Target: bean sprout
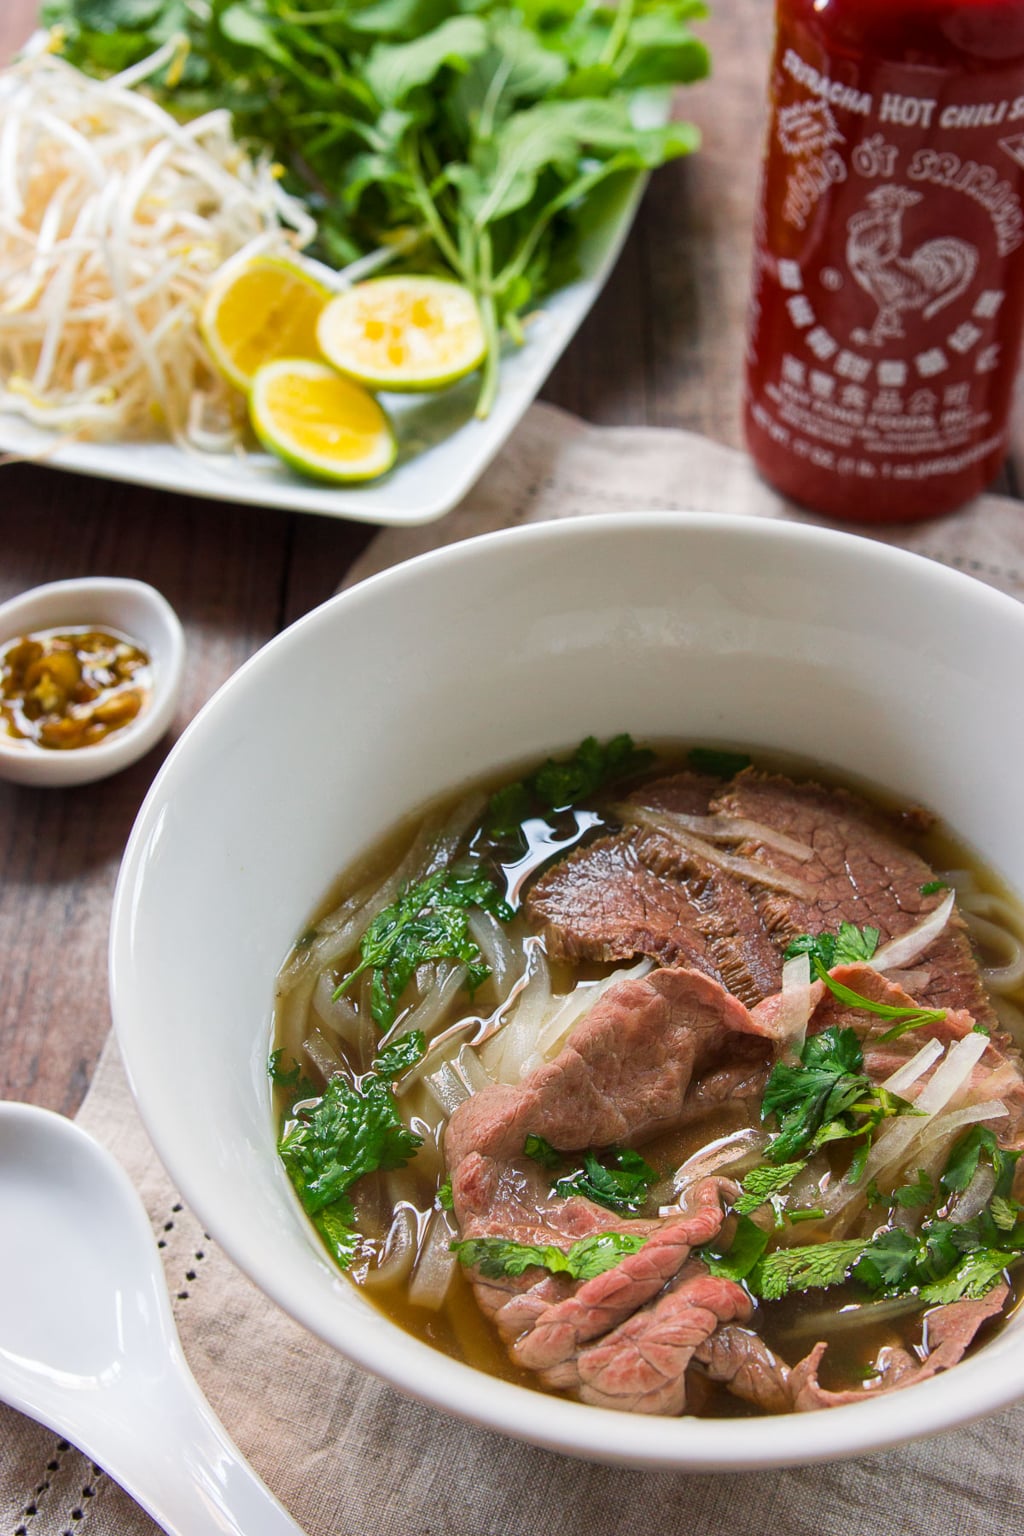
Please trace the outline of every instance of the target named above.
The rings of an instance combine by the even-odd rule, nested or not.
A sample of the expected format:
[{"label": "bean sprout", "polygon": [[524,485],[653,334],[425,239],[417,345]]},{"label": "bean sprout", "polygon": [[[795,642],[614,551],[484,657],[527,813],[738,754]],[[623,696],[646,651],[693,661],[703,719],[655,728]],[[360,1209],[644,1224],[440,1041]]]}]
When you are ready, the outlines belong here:
[{"label": "bean sprout", "polygon": [[229,114],[219,109],[182,125],[135,87],[175,57],[174,38],[143,63],[106,81],[93,80],[39,45],[0,76],[0,408],[41,427],[87,439],[125,439],[167,434],[182,446],[223,449],[237,440],[245,419],[245,400],[214,372],[200,337],[197,318],[206,292],[227,261],[267,254],[292,256],[313,238],[316,226],[298,202],[283,192],[271,162],[249,158],[234,141]]}]

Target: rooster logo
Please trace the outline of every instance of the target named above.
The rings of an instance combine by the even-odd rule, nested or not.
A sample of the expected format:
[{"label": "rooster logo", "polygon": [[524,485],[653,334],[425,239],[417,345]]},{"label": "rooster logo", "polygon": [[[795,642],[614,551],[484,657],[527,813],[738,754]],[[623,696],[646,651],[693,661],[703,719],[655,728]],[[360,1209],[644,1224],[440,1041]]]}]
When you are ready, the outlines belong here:
[{"label": "rooster logo", "polygon": [[921,194],[895,185],[875,188],[866,199],[870,207],[850,217],[847,226],[846,260],[853,277],[878,305],[878,315],[869,332],[859,328],[852,336],[857,343],[880,347],[888,340],[905,336],[900,315],[905,311],[920,310],[928,320],[965,291],[973,279],[978,263],[978,252],[975,246],[955,237],[940,237],[925,242],[909,255],[902,255],[904,211],[923,200]]}]

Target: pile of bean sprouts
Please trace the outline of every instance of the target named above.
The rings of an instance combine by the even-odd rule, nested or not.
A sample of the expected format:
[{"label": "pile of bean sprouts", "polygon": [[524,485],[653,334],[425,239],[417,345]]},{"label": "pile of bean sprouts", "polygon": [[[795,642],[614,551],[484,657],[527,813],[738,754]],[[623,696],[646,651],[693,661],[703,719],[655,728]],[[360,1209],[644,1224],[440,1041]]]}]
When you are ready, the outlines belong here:
[{"label": "pile of bean sprouts", "polygon": [[198,318],[205,293],[229,268],[259,254],[292,254],[310,242],[316,227],[300,203],[282,191],[274,165],[245,155],[234,140],[230,114],[218,109],[182,125],[137,88],[152,73],[174,62],[176,45],[172,40],[146,61],[105,81],[92,80],[40,45],[0,75],[0,408],[67,437],[101,440],[169,436],[182,445],[221,451],[233,445],[245,417],[245,400],[215,373],[199,333]]}]

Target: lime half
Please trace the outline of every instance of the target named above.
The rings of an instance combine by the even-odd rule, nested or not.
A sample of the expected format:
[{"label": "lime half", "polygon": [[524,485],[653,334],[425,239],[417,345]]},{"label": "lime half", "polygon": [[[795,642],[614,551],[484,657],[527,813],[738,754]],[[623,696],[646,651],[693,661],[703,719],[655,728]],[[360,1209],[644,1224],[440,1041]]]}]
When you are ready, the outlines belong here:
[{"label": "lime half", "polygon": [[257,256],[212,286],[204,301],[200,318],[200,331],[219,371],[240,390],[248,391],[258,368],[278,358],[321,358],[316,338],[317,319],[330,297],[330,291],[298,265],[283,258]]},{"label": "lime half", "polygon": [[250,418],[261,443],[295,468],[316,478],[337,482],[365,481],[383,475],[394,463],[398,448],[391,422],[381,406],[366,389],[322,363],[301,358],[276,360],[257,370],[249,397]]},{"label": "lime half", "polygon": [[358,284],[330,300],[319,315],[317,337],[322,354],[337,370],[371,388],[406,392],[425,391],[449,385],[479,367],[486,353],[485,333],[476,302],[467,288],[455,282],[431,276],[400,275],[372,279]]}]

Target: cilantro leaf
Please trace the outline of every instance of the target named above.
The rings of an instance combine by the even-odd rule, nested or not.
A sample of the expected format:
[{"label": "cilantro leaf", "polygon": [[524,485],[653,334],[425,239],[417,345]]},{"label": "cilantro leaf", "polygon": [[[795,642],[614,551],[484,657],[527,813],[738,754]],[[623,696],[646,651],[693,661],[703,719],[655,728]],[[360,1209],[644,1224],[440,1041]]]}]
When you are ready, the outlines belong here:
[{"label": "cilantro leaf", "polygon": [[449,1245],[463,1265],[477,1268],[486,1279],[521,1275],[532,1266],[542,1267],[553,1273],[564,1273],[575,1279],[584,1280],[591,1279],[614,1267],[626,1256],[638,1251],[646,1240],[646,1236],[605,1231],[574,1242],[567,1251],[553,1245],[531,1246],[496,1237],[456,1240]]},{"label": "cilantro leaf", "polygon": [[717,1241],[697,1251],[712,1274],[739,1282],[745,1280],[761,1259],[769,1241],[769,1233],[757,1224],[747,1214],[739,1214],[736,1224],[735,1233],[728,1249],[723,1252],[718,1250]]},{"label": "cilantro leaf", "polygon": [[295,1122],[280,1140],[278,1151],[307,1212],[312,1215],[337,1201],[366,1173],[403,1167],[422,1144],[422,1138],[405,1126],[399,1115],[389,1081],[369,1075],[357,1086],[340,1074],[330,1080],[321,1098],[313,1105],[299,1110]]},{"label": "cilantro leaf", "polygon": [[905,1209],[912,1209],[926,1206],[935,1199],[936,1190],[934,1181],[925,1169],[919,1168],[917,1172],[917,1178],[913,1181],[898,1187],[893,1192],[893,1198],[896,1204]]},{"label": "cilantro leaf", "polygon": [[620,1213],[636,1214],[643,1208],[651,1182],[657,1177],[655,1170],[635,1150],[610,1148],[602,1154],[607,1161],[602,1162],[594,1152],[585,1153],[583,1169],[559,1179],[555,1185],[555,1193],[563,1197],[582,1196]]},{"label": "cilantro leaf", "polygon": [[654,754],[649,749],[637,747],[629,733],[620,733],[603,745],[593,736],[586,738],[567,759],[550,758],[530,776],[499,789],[491,797],[485,822],[485,831],[493,840],[507,840],[519,835],[522,823],[533,814],[567,810],[590,799],[606,785],[639,772],[653,762]]},{"label": "cilantro leaf", "polygon": [[805,1041],[798,1065],[778,1063],[768,1080],[762,1100],[761,1119],[776,1115],[778,1132],[769,1145],[766,1157],[777,1166],[833,1140],[866,1135],[880,1120],[908,1110],[904,1101],[876,1086],[863,1070],[863,1054],[854,1029],[831,1027]]},{"label": "cilantro leaf", "polygon": [[1001,1279],[1005,1271],[1021,1255],[989,1249],[980,1249],[966,1255],[955,1269],[940,1280],[921,1287],[919,1293],[921,1300],[928,1305],[942,1305],[964,1299],[980,1299]]},{"label": "cilantro leaf", "polygon": [[508,922],[513,913],[492,881],[478,872],[459,873],[446,867],[413,886],[405,886],[394,903],[378,914],[362,937],[360,964],[335,988],[334,999],[344,994],[364,971],[371,970],[371,1014],[378,1027],[386,1030],[394,1021],[402,994],[418,966],[426,961],[455,960],[467,966],[467,986],[471,994],[491,973],[469,929],[469,911],[474,905]]},{"label": "cilantro leaf", "polygon": [[524,1154],[548,1170],[552,1170],[557,1167],[562,1160],[561,1155],[545,1137],[531,1133],[526,1136],[524,1144]]},{"label": "cilantro leaf", "polygon": [[377,1077],[391,1080],[400,1076],[422,1059],[426,1049],[424,1033],[420,1029],[406,1032],[399,1036],[374,1059],[370,1070]]},{"label": "cilantro leaf", "polygon": [[878,929],[872,926],[861,927],[843,920],[837,934],[824,932],[817,935],[805,934],[798,936],[789,943],[785,952],[786,960],[805,953],[811,958],[813,968],[815,961],[827,971],[836,965],[866,963],[874,956],[880,935]]},{"label": "cilantro leaf", "polygon": [[435,1197],[438,1205],[444,1210],[449,1211],[453,1210],[454,1206],[452,1183],[450,1178],[439,1186]]},{"label": "cilantro leaf", "polygon": [[938,893],[940,891],[947,889],[946,883],[938,879],[934,879],[921,885],[919,889],[921,895],[929,895]]},{"label": "cilantro leaf", "polygon": [[813,956],[812,967],[816,975],[839,1000],[854,1008],[860,1009],[883,1019],[895,1021],[892,1027],[877,1037],[883,1042],[898,1038],[908,1031],[943,1021],[947,1015],[945,1009],[929,1009],[885,1004],[866,997],[833,978],[819,956]]}]

